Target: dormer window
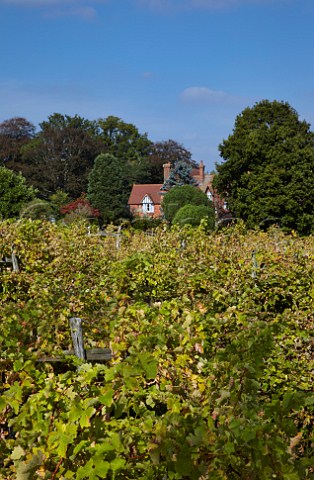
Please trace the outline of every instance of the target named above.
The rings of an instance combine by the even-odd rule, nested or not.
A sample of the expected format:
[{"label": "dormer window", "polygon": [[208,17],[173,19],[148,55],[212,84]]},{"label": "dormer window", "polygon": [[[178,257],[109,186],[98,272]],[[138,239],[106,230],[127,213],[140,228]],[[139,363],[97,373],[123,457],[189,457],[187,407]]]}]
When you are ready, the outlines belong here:
[{"label": "dormer window", "polygon": [[154,204],[151,198],[147,195],[146,194],[142,201],[142,209],[143,213],[154,213]]}]

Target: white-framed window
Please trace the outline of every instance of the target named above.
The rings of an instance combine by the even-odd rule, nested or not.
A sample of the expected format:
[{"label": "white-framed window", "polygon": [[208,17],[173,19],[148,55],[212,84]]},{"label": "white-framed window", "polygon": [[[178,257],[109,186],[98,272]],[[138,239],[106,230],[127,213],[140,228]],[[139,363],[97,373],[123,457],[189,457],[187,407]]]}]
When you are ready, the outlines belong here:
[{"label": "white-framed window", "polygon": [[209,200],[213,201],[213,195],[211,191],[209,190],[208,189],[206,193]]},{"label": "white-framed window", "polygon": [[154,213],[154,204],[151,198],[147,195],[146,194],[142,201],[142,209],[143,213]]}]

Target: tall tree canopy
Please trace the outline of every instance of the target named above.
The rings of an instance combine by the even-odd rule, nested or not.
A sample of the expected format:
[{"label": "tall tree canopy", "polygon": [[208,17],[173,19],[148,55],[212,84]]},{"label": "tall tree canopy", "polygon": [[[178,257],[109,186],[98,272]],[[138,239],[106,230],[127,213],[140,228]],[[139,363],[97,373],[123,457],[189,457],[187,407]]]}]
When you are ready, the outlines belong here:
[{"label": "tall tree canopy", "polygon": [[98,124],[103,142],[105,146],[106,153],[110,153],[114,155],[118,158],[121,158],[131,164],[141,163],[142,161],[148,154],[151,142],[148,138],[146,133],[141,134],[135,125],[125,122],[118,117],[112,116],[108,116],[107,118],[98,120]]},{"label": "tall tree canopy", "polygon": [[26,119],[22,117],[15,117],[1,122],[0,125],[0,165],[5,166],[14,170],[15,163],[19,162],[21,153],[21,148],[33,138],[35,134],[35,126]]},{"label": "tall tree canopy", "polygon": [[170,163],[174,167],[177,163],[182,162],[189,165],[193,167],[197,167],[197,163],[192,159],[192,155],[183,145],[179,143],[174,140],[168,139],[170,140],[164,141],[156,142],[151,145],[151,149],[148,157],[148,161],[150,166],[151,179],[151,183],[161,183],[163,180],[163,164]]},{"label": "tall tree canopy", "polygon": [[56,113],[48,117],[48,121],[44,121],[40,125],[41,129],[35,138],[24,147],[22,158],[19,168],[31,184],[37,187],[42,197],[47,198],[59,189],[63,190],[73,198],[79,197],[81,193],[87,191],[88,175],[93,166],[95,157],[102,151],[103,145],[98,133],[97,123],[85,119],[77,115],[73,117]]},{"label": "tall tree canopy", "polygon": [[148,183],[151,181],[150,176],[150,171],[147,159],[152,143],[148,138],[146,133],[141,134],[135,125],[125,122],[118,117],[112,116],[108,116],[107,118],[98,120],[98,124],[100,131],[100,135],[104,145],[103,151],[113,155],[124,163],[128,167],[126,171],[128,179],[130,184],[135,183]]},{"label": "tall tree canopy", "polygon": [[92,170],[89,175],[88,194],[88,199],[93,207],[97,209],[101,212],[102,219],[105,224],[128,216],[127,201],[129,192],[128,187],[128,182],[126,179],[125,166],[120,159],[111,154],[100,154],[96,159]]},{"label": "tall tree canopy", "polygon": [[214,180],[214,185],[218,192],[224,196],[232,213],[238,217],[244,219],[250,227],[260,224],[267,219],[272,218],[286,229],[294,229],[305,235],[314,230],[314,133],[310,131],[310,126],[307,122],[299,120],[298,114],[288,103],[284,102],[263,100],[250,108],[246,108],[236,119],[233,133],[219,147],[224,162],[217,166],[217,174]]}]

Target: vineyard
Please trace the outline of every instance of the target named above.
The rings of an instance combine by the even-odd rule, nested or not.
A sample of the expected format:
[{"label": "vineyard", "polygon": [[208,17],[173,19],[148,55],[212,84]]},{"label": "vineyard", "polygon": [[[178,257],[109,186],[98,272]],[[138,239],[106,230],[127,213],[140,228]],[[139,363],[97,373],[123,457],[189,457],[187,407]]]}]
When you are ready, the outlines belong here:
[{"label": "vineyard", "polygon": [[[313,426],[314,238],[285,235],[278,229],[247,232],[242,224],[219,232],[208,233],[205,228],[157,228],[153,235],[124,229],[118,243],[115,236],[101,236],[82,224],[69,226],[27,220],[0,223],[0,256],[8,258],[14,252],[18,260],[19,272],[3,264],[0,274],[0,367],[0,480],[59,479],[225,480],[314,479],[313,460],[314,445]],[[73,317],[82,318],[85,349],[109,348],[113,357],[102,363],[85,362],[62,352],[73,348],[68,320]]]}]

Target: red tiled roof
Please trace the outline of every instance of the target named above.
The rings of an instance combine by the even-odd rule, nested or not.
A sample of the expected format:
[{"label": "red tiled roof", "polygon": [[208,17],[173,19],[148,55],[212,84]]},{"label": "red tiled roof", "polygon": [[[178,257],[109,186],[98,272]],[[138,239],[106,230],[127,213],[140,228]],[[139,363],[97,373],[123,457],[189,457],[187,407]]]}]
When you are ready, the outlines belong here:
[{"label": "red tiled roof", "polygon": [[134,184],[128,201],[128,205],[140,205],[145,195],[148,195],[152,200],[155,205],[161,204],[162,193],[160,190],[163,184]]}]

